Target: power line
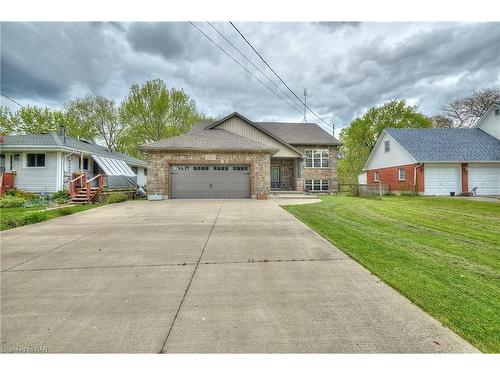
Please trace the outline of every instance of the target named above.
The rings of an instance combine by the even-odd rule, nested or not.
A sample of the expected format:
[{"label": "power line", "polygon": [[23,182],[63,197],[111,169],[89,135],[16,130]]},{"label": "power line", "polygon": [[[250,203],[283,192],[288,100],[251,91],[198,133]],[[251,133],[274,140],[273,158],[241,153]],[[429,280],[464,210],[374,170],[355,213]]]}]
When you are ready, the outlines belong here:
[{"label": "power line", "polygon": [[[257,66],[237,47],[222,33],[214,26],[209,22],[207,21],[208,24],[227,42],[246,60],[265,77],[277,88],[291,100],[294,105],[295,105],[295,101],[293,97],[292,97],[284,90],[277,84],[267,75]],[[301,110],[300,107],[298,110],[302,111]]]},{"label": "power line", "polygon": [[16,104],[22,108],[25,107],[13,99],[9,97],[9,96],[5,94],[0,92],[0,95],[4,97],[12,102]]},{"label": "power line", "polygon": [[281,97],[281,96],[268,86],[248,69],[237,60],[223,48],[199,28],[190,21],[188,22],[203,35],[216,46],[225,54],[229,57],[243,69],[270,91],[296,111],[299,111],[287,101]]},{"label": "power line", "polygon": [[309,108],[306,103],[301,100],[295,93],[285,82],[267,62],[262,56],[253,46],[236,26],[230,21],[229,22],[231,25],[238,33],[243,39],[252,49],[266,65],[274,74],[285,86],[313,115],[327,126],[331,126],[330,124],[325,121]]}]

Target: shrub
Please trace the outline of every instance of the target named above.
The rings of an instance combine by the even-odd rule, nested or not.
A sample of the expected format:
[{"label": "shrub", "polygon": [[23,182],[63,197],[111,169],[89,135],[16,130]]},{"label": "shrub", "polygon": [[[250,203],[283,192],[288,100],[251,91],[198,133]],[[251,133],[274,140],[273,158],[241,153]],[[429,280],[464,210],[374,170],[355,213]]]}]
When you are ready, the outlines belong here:
[{"label": "shrub", "polygon": [[418,192],[414,191],[401,191],[400,194],[402,196],[410,197],[413,196],[417,196],[419,195]]},{"label": "shrub", "polygon": [[64,216],[71,215],[73,213],[71,209],[72,208],[66,207],[62,208],[60,208],[58,209],[58,213],[60,216]]},{"label": "shrub", "polygon": [[7,219],[4,223],[5,227],[9,228],[13,228],[30,224],[32,224],[46,220],[48,218],[46,213],[44,212],[32,212],[28,214],[20,217],[15,217]]},{"label": "shrub", "polygon": [[35,199],[26,201],[27,202],[23,205],[26,207],[46,206],[50,203],[50,202],[40,197]]},{"label": "shrub", "polygon": [[55,193],[54,194],[52,198],[57,201],[58,200],[62,200],[66,201],[70,199],[70,196],[68,190],[64,189],[62,189]]},{"label": "shrub", "polygon": [[25,192],[14,187],[15,188],[10,188],[6,189],[5,195],[19,198],[23,198],[27,200],[32,200],[37,198],[37,195],[33,193],[31,193]]},{"label": "shrub", "polygon": [[107,201],[107,203],[111,204],[116,203],[123,202],[127,200],[128,198],[127,194],[123,193],[112,193],[108,196]]},{"label": "shrub", "polygon": [[28,214],[20,218],[23,224],[23,225],[32,224],[46,220],[48,218],[46,212],[39,211],[35,211]]},{"label": "shrub", "polygon": [[64,204],[68,201],[68,199],[62,198],[56,198],[54,201],[55,203],[59,205]]},{"label": "shrub", "polygon": [[23,198],[9,195],[10,196],[5,196],[4,198],[0,199],[0,208],[6,208],[23,207],[26,202],[27,201]]}]

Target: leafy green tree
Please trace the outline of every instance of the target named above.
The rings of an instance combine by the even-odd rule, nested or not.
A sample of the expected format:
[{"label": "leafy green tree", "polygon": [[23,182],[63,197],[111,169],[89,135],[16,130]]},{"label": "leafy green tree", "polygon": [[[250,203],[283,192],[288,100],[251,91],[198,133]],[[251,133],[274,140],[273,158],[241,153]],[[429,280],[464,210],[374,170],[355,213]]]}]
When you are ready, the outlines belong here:
[{"label": "leafy green tree", "polygon": [[343,144],[340,148],[341,156],[338,165],[339,181],[342,183],[357,183],[357,177],[371,152],[380,134],[384,128],[427,128],[432,127],[432,120],[418,111],[418,107],[408,105],[404,99],[399,100],[392,100],[381,106],[370,108],[366,113],[352,121],[349,127],[344,128],[340,134],[340,138]]},{"label": "leafy green tree", "polygon": [[179,135],[189,131],[193,122],[203,117],[198,110],[195,103],[184,91],[173,88],[169,90],[161,79],[149,80],[141,86],[137,84],[131,86],[128,97],[122,103],[119,110],[119,116],[121,123],[125,125],[127,129],[121,143],[128,153],[139,156],[138,146],[144,144]]},{"label": "leafy green tree", "polygon": [[6,106],[0,106],[0,133],[3,134],[9,134],[13,133],[14,124],[13,119],[12,121],[14,115],[10,109]]},{"label": "leafy green tree", "polygon": [[65,125],[64,116],[59,112],[46,107],[27,106],[19,109],[17,112],[9,114],[10,122],[10,132],[18,134],[28,134],[39,133],[54,132],[58,131],[59,127]]},{"label": "leafy green tree", "polygon": [[93,141],[101,141],[107,148],[118,151],[121,139],[125,131],[125,127],[119,122],[118,110],[114,101],[100,96],[88,95],[82,98],[77,98],[66,104],[65,109],[66,118],[73,124],[78,124],[79,132],[79,136]]}]

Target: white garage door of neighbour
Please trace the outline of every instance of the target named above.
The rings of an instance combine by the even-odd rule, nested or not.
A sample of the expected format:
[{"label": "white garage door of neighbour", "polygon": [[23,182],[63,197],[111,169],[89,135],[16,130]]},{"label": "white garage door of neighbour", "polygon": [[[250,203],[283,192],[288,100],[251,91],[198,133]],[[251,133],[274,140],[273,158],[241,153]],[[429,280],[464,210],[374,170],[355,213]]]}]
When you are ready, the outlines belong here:
[{"label": "white garage door of neighbour", "polygon": [[445,195],[449,196],[451,191],[458,195],[461,193],[461,180],[460,167],[459,165],[441,164],[425,164],[424,169],[424,183],[425,187],[424,192],[425,195]]},{"label": "white garage door of neighbour", "polygon": [[500,195],[500,165],[491,165],[469,164],[468,173],[469,183],[469,191],[476,187],[478,188],[476,192],[479,195]]}]

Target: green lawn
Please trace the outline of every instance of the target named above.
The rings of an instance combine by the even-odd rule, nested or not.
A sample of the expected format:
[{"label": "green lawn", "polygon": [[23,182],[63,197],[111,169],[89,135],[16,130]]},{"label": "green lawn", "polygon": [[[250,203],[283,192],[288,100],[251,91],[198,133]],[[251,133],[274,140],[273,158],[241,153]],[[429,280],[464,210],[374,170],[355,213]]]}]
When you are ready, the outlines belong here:
[{"label": "green lawn", "polygon": [[381,200],[341,196],[325,196],[320,203],[284,207],[290,212],[398,291],[484,352],[500,352],[500,204],[458,199],[423,197],[385,197]]},{"label": "green lawn", "polygon": [[59,216],[72,214],[101,206],[98,204],[91,204],[89,205],[77,205],[70,207],[50,210],[46,210],[42,207],[16,208],[0,208],[0,230],[4,230],[19,226],[26,225],[54,218]]}]

